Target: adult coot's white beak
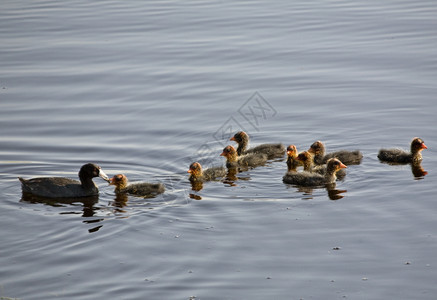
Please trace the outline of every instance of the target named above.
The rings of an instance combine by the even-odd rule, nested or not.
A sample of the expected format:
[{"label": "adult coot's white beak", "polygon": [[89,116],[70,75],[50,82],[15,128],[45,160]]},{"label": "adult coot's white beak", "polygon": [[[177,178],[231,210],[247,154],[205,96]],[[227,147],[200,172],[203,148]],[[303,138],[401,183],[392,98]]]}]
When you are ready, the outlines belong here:
[{"label": "adult coot's white beak", "polygon": [[107,175],[102,171],[104,170],[99,169],[99,177],[100,177],[104,180],[108,182],[110,182],[110,180]]}]

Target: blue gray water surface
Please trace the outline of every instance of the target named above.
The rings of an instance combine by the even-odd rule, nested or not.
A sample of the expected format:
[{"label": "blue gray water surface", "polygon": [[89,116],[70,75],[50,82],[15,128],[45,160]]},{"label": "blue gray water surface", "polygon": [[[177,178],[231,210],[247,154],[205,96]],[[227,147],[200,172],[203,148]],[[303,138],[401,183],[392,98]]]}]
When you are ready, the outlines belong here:
[{"label": "blue gray water surface", "polygon": [[[437,9],[436,1],[129,1],[8,1],[3,1],[0,16],[0,297],[27,299],[431,299],[437,295],[436,175]],[[347,167],[347,177],[338,183],[334,195],[323,189],[305,189],[281,183],[286,167],[284,159],[270,161],[267,165],[238,174],[234,180],[205,183],[201,191],[193,191],[186,177],[189,164],[196,159],[206,166],[225,164],[220,154],[231,133],[243,129],[250,133],[252,145],[270,142],[294,144],[302,151],[317,139],[325,142],[328,150],[359,149],[365,154],[361,165]],[[17,177],[60,176],[76,178],[81,164],[94,161],[109,175],[125,173],[131,181],[164,182],[167,192],[149,200],[131,196],[120,199],[103,180],[95,179],[101,191],[98,201],[61,202],[23,198]],[[410,167],[381,164],[376,157],[379,147],[407,147],[414,136],[422,137],[429,148],[423,152],[425,176],[414,176]]]}]

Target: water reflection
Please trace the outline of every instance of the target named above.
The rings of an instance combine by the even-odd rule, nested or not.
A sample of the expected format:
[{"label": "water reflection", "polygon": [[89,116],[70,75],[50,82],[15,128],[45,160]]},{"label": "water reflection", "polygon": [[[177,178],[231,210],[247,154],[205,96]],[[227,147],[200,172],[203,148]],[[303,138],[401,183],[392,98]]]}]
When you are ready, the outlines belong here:
[{"label": "water reflection", "polygon": [[235,181],[239,180],[238,179],[237,175],[239,172],[238,168],[234,167],[230,167],[232,168],[228,168],[227,174],[224,180],[223,179],[223,183],[227,184],[231,186],[236,186]]},{"label": "water reflection", "polygon": [[[145,196],[133,195],[128,193],[122,192],[115,192],[114,200],[108,204],[114,208],[112,212],[115,214],[126,214],[129,212],[125,208],[129,206],[132,208],[138,206],[144,207],[144,205],[153,205],[154,202],[148,200],[157,198],[159,196],[156,194],[150,194]],[[162,204],[158,201],[158,205]],[[149,209],[153,209],[153,207],[149,207]]]},{"label": "water reflection", "polygon": [[[347,192],[347,190],[340,189],[336,189],[336,183],[329,183],[331,184],[326,184],[324,188],[326,189],[327,193],[328,196],[330,200],[338,200],[344,198],[344,194],[343,196],[342,194]],[[319,189],[323,187],[310,187],[294,185],[290,185],[297,188],[298,192],[302,193],[305,197],[306,200],[312,199],[312,196],[315,189]],[[287,184],[285,185],[289,185],[291,184]]]},{"label": "water reflection", "polygon": [[[90,217],[94,216],[94,213],[96,209],[94,206],[97,202],[98,204],[99,197],[98,195],[89,197],[73,198],[48,198],[34,195],[29,193],[23,192],[22,197],[20,201],[31,203],[33,204],[38,203],[49,205],[55,207],[63,207],[66,205],[73,205],[76,203],[81,203],[83,206],[83,210],[82,217]],[[68,212],[68,214],[76,214],[76,212]],[[66,212],[61,214],[67,214]]]},{"label": "water reflection", "polygon": [[127,206],[128,199],[128,195],[124,193],[116,193],[114,200],[111,204],[111,205],[116,208],[114,209],[115,213],[126,213],[126,210],[122,209],[122,208]]},{"label": "water reflection", "polygon": [[199,191],[203,189],[203,181],[191,180],[190,179],[191,186],[193,191]]},{"label": "water reflection", "polygon": [[190,193],[189,196],[191,199],[198,200],[202,200],[202,197],[199,195],[192,193]]},{"label": "water reflection", "polygon": [[421,164],[420,163],[418,164],[411,164],[411,169],[412,173],[416,180],[419,180],[424,178],[428,173],[428,172],[424,170]]},{"label": "water reflection", "polygon": [[424,179],[424,178],[428,173],[429,172],[425,171],[421,163],[422,162],[410,163],[402,163],[382,162],[381,160],[381,163],[389,165],[392,165],[397,166],[409,164],[410,165],[412,174],[415,180],[419,180]]},{"label": "water reflection", "polygon": [[[98,203],[99,197],[98,195],[89,197],[73,198],[47,198],[39,196],[34,195],[30,193],[23,192],[20,202],[27,202],[33,204],[42,204],[49,205],[55,207],[66,207],[66,205],[76,206],[75,204],[79,203],[83,205],[81,217],[86,218],[95,217],[95,211],[99,210],[94,205]],[[87,219],[82,222],[88,224],[103,222],[104,218],[100,218],[98,219]],[[95,227],[88,230],[89,234],[97,231],[104,225],[100,225]],[[71,211],[65,211],[60,213],[62,215],[78,214],[77,212]]]},{"label": "water reflection", "polygon": [[[237,175],[239,172],[238,168],[234,167],[232,167],[227,169],[226,174],[224,178],[220,180],[216,180],[216,181],[220,181],[224,183],[233,186],[237,185],[234,182],[241,178],[237,177]],[[191,175],[189,179],[191,186],[192,190],[197,192],[202,190],[204,186],[205,181],[202,179],[198,179],[192,176]],[[196,199],[199,200],[201,199]]]},{"label": "water reflection", "polygon": [[336,183],[331,183],[326,186],[326,189],[328,193],[328,198],[329,196],[330,200],[338,200],[343,198],[344,196],[340,194],[348,192],[345,190],[336,189]]},{"label": "water reflection", "polygon": [[[231,168],[227,168],[226,175],[220,180],[213,180],[217,182],[221,182],[224,184],[228,186],[237,186],[237,181],[242,180],[247,181],[251,179],[249,175],[237,176],[242,171],[240,168],[236,167],[229,167]],[[191,177],[189,179],[191,186],[192,191],[196,192],[200,192],[203,188],[205,183],[208,183],[201,180],[196,180]],[[193,193],[189,193],[189,198],[196,200],[202,200],[202,197],[200,195]]]}]

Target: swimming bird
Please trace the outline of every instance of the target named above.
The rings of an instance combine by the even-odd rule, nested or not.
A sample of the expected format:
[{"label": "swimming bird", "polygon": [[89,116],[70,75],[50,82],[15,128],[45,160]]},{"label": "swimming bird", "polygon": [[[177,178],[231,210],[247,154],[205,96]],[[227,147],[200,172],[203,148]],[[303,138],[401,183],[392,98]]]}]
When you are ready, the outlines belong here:
[{"label": "swimming bird", "polygon": [[319,186],[328,184],[335,183],[336,179],[337,179],[336,174],[338,171],[347,167],[341,161],[335,158],[330,158],[327,163],[327,170],[325,174],[326,175],[322,175],[317,173],[304,171],[302,172],[287,172],[283,177],[283,182],[286,183],[304,186]]},{"label": "swimming bird", "polygon": [[216,180],[214,179],[225,177],[227,173],[227,169],[222,166],[216,167],[211,167],[204,170],[202,168],[201,164],[197,162],[193,162],[190,166],[188,171],[186,172],[190,173],[189,180],[192,181],[203,181],[201,182],[207,181]]},{"label": "swimming bird", "polygon": [[238,131],[234,136],[230,138],[231,141],[235,141],[238,145],[237,151],[238,155],[253,153],[261,153],[266,154],[268,159],[281,158],[283,157],[286,151],[285,147],[282,143],[270,144],[262,144],[252,148],[247,149],[249,142],[249,137],[247,133],[243,131]]},{"label": "swimming bird", "polygon": [[38,196],[50,198],[71,198],[88,197],[98,195],[99,193],[98,187],[94,183],[92,178],[96,177],[100,177],[108,182],[109,180],[108,176],[101,170],[100,166],[92,163],[89,163],[82,166],[78,174],[80,181],[62,177],[41,177],[29,179],[24,179],[19,176],[22,186],[22,192],[29,193]]},{"label": "swimming bird", "polygon": [[240,156],[238,156],[237,152],[233,146],[227,145],[223,150],[220,156],[224,156],[227,160],[226,165],[228,168],[243,167],[254,167],[262,165],[266,163],[267,159],[267,155],[263,153],[251,153]]},{"label": "swimming bird", "polygon": [[325,155],[325,146],[321,141],[317,141],[312,144],[308,150],[314,157],[314,163],[317,165],[322,165],[326,163],[330,158],[338,158],[342,162],[349,165],[360,164],[363,157],[363,154],[358,150],[353,151],[343,150],[332,152]]},{"label": "swimming bird", "polygon": [[221,166],[207,168],[207,169],[203,170],[201,164],[197,162],[193,162],[190,166],[187,172],[190,173],[189,180],[194,191],[199,191],[203,189],[203,183],[206,181],[210,181],[218,179],[227,176],[227,171],[228,171],[225,167]]},{"label": "swimming bird", "polygon": [[410,147],[410,152],[405,151],[400,149],[380,149],[378,154],[378,158],[382,161],[390,163],[397,163],[401,164],[414,163],[420,163],[422,160],[422,153],[421,155],[422,150],[427,149],[427,147],[424,142],[421,138],[415,137],[412,141]]},{"label": "swimming bird", "polygon": [[[323,175],[325,175],[327,171],[327,164],[323,165],[315,165],[314,162],[314,156],[308,151],[303,151],[297,156],[296,160],[302,164],[303,164],[304,170],[305,171],[310,172],[314,172]],[[346,175],[346,171],[343,169],[341,169],[336,172],[337,179],[343,179]]]},{"label": "swimming bird", "polygon": [[128,184],[128,178],[123,174],[118,174],[113,176],[110,180],[110,185],[115,185],[115,193],[122,193],[145,197],[158,195],[165,192],[165,188],[164,184],[160,183],[152,183],[142,182],[138,183]]},{"label": "swimming bird", "polygon": [[298,153],[297,149],[295,145],[289,145],[287,148],[287,163],[288,171],[296,170],[296,168],[302,164],[298,159],[297,161]]}]

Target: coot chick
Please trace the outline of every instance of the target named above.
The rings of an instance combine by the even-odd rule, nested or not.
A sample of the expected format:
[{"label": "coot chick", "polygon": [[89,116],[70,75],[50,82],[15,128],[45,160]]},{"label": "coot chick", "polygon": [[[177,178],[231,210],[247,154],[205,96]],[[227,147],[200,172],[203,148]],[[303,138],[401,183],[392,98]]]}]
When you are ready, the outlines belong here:
[{"label": "coot chick", "polygon": [[229,139],[236,142],[237,142],[238,146],[237,151],[238,155],[253,153],[261,153],[266,154],[268,159],[281,158],[283,157],[286,151],[285,147],[282,143],[270,144],[262,144],[252,148],[247,149],[249,142],[249,137],[247,133],[243,131],[238,131],[234,136]]},{"label": "coot chick", "polygon": [[29,193],[38,196],[49,198],[74,198],[95,196],[99,194],[98,188],[91,179],[95,177],[100,177],[105,180],[109,181],[108,177],[101,169],[99,165],[89,163],[82,166],[78,174],[80,181],[62,177],[41,177],[29,179],[28,180],[18,177],[22,185],[22,192]]},{"label": "coot chick", "polygon": [[328,159],[327,167],[327,171],[325,175],[321,175],[317,173],[305,172],[307,171],[299,172],[287,172],[283,177],[283,182],[286,183],[304,186],[320,186],[328,184],[335,183],[336,179],[336,173],[341,169],[347,167],[342,162],[335,158]]},{"label": "coot chick", "polygon": [[189,180],[192,181],[201,181],[201,182],[214,180],[218,178],[221,178],[226,176],[227,172],[226,168],[222,167],[223,166],[217,167],[213,167],[203,170],[201,164],[197,162],[193,162],[190,166],[188,171],[186,172],[190,173]]},{"label": "coot chick", "polygon": [[[314,163],[314,156],[308,151],[304,151],[300,153],[299,154],[296,159],[297,160],[303,164],[304,170],[305,171],[310,172],[314,172],[323,175],[325,175],[327,171],[327,165],[321,165],[315,166]],[[336,175],[338,179],[342,179],[346,176],[346,172],[344,169],[340,169],[336,174]]]},{"label": "coot chick", "polygon": [[288,171],[295,171],[298,166],[302,164],[299,160],[297,160],[298,153],[297,149],[295,145],[289,145],[287,148],[287,163]]},{"label": "coot chick", "polygon": [[319,166],[315,167],[314,164],[313,160],[314,158],[312,154],[308,151],[303,151],[297,155],[296,160],[302,164],[304,168],[304,171],[309,172],[314,172],[322,174],[322,175],[326,173],[326,165]]},{"label": "coot chick", "polygon": [[410,149],[410,153],[400,149],[382,149],[379,151],[378,158],[382,161],[392,163],[398,163],[402,164],[413,163],[420,163],[422,160],[422,156],[421,151],[428,148],[424,143],[424,141],[420,138],[417,137],[412,140]]},{"label": "coot chick", "polygon": [[266,154],[262,153],[251,153],[240,156],[238,156],[237,152],[234,147],[229,145],[224,148],[220,156],[224,156],[227,160],[226,165],[228,168],[243,167],[254,167],[259,166],[265,164],[268,158]]},{"label": "coot chick", "polygon": [[326,163],[331,158],[338,158],[342,162],[349,165],[360,164],[363,157],[363,154],[358,150],[352,151],[342,150],[329,153],[325,155],[325,146],[321,141],[317,141],[312,144],[308,150],[314,157],[314,163],[317,165],[322,165]]},{"label": "coot chick", "polygon": [[161,183],[140,183],[128,184],[128,178],[123,174],[118,174],[113,176],[110,180],[110,185],[115,185],[115,193],[130,194],[143,197],[154,196],[158,194],[164,193],[166,187]]}]

